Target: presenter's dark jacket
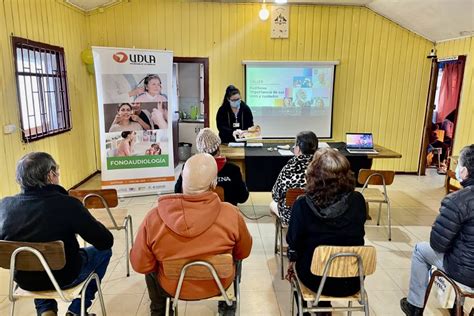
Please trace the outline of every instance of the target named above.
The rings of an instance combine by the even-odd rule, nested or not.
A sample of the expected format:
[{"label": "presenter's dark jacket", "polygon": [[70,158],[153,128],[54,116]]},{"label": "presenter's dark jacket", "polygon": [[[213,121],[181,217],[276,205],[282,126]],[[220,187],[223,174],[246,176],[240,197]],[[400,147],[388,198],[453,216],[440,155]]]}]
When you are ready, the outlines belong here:
[{"label": "presenter's dark jacket", "polygon": [[[353,192],[342,195],[335,203],[325,208],[320,208],[306,195],[299,197],[293,206],[287,237],[289,248],[289,260],[295,262],[295,269],[299,278],[305,286],[316,292],[321,281],[321,277],[313,275],[310,270],[313,253],[316,247],[321,245],[338,246],[364,246],[364,225],[366,218],[366,209],[364,197],[358,192]],[[360,288],[359,278],[334,278],[328,277],[323,290],[323,295],[344,296],[355,294]]]},{"label": "presenter's dark jacket", "polygon": [[[249,198],[249,193],[245,183],[242,178],[241,172],[240,168],[236,165],[226,161],[226,157],[215,157],[218,169],[217,185],[223,188],[224,192],[224,201],[236,205],[239,203],[243,203]],[[175,185],[175,193],[182,193],[182,175],[180,175]]]},{"label": "presenter's dark jacket", "polygon": [[[235,140],[232,134],[236,129],[246,130],[254,125],[252,112],[249,106],[245,104],[245,102],[241,101],[240,108],[236,116],[233,112],[229,104],[226,104],[220,107],[217,113],[216,120],[217,126],[222,143],[234,142]],[[233,124],[238,123],[238,127]]]},{"label": "presenter's dark jacket", "polygon": [[430,245],[436,251],[444,254],[444,268],[446,273],[455,280],[470,287],[474,287],[474,178],[469,178],[461,183],[464,188],[448,195],[442,200],[439,214],[433,225],[430,237]]},{"label": "presenter's dark jacket", "polygon": [[[50,184],[42,188],[30,188],[15,196],[7,197],[0,201],[0,240],[32,242],[45,242],[62,240],[64,244],[66,263],[65,268],[52,272],[61,287],[72,283],[78,277],[82,264],[81,251],[75,234],[79,235],[87,242],[100,250],[110,249],[113,245],[113,235],[89,213],[79,200],[70,196],[62,186]],[[53,286],[45,272],[17,272],[14,279],[24,290],[42,290],[53,289]]]}]

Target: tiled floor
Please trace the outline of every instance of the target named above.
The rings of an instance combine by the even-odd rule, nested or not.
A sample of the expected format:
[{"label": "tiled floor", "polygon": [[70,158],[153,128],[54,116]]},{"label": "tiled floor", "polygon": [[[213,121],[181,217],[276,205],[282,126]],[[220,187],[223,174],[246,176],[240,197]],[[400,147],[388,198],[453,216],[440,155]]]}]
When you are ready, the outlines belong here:
[{"label": "tiled floor", "polygon": [[[437,214],[440,201],[444,195],[443,178],[430,170],[430,175],[423,177],[407,175],[397,175],[394,184],[388,189],[392,204],[393,234],[391,243],[387,239],[387,230],[385,226],[377,227],[373,220],[366,223],[366,244],[374,245],[377,250],[377,269],[375,274],[366,278],[366,285],[370,301],[371,315],[402,315],[399,306],[399,299],[407,294],[411,252],[416,242],[428,240],[431,225]],[[241,315],[290,315],[290,287],[288,282],[280,280],[277,261],[273,253],[274,225],[270,217],[265,217],[259,220],[247,220],[248,227],[254,239],[252,254],[243,262],[243,277],[241,287]],[[149,301],[143,276],[133,272],[128,279],[125,275],[125,250],[123,232],[115,234],[114,254],[106,275],[102,283],[108,314],[114,316],[149,315],[148,308]],[[156,204],[156,196],[147,196],[122,199],[120,205],[128,208],[133,216],[135,232],[149,209]],[[268,214],[268,205],[271,198],[269,193],[252,193],[247,203],[241,205],[241,210],[248,215],[255,216]],[[217,309],[215,302],[182,302],[179,309],[181,315],[216,315]],[[7,315],[10,304],[7,297],[8,271],[0,269],[0,315]],[[33,303],[28,300],[18,302],[16,315],[34,315]],[[446,312],[436,309],[433,298],[425,315],[446,315]],[[98,187],[98,178],[86,183],[85,187]],[[60,303],[60,314],[64,315],[67,305]],[[95,304],[92,311],[100,312],[99,305]],[[374,204],[372,214],[374,218],[376,208]]]}]

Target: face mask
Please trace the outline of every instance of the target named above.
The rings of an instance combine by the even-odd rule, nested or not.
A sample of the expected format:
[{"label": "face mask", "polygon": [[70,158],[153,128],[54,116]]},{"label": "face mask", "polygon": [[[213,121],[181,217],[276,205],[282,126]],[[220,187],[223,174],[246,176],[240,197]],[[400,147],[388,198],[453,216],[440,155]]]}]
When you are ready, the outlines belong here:
[{"label": "face mask", "polygon": [[231,101],[229,100],[231,107],[236,108],[240,108],[241,100]]},{"label": "face mask", "polygon": [[455,174],[456,178],[459,182],[462,182],[463,180],[461,176],[461,171],[462,167],[458,164],[455,170]]}]

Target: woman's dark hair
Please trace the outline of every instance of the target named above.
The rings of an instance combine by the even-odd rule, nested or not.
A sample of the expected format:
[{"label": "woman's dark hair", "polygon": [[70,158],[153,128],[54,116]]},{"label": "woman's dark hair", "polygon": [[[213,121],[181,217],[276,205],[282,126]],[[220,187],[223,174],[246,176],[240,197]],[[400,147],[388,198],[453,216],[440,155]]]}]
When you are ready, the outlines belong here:
[{"label": "woman's dark hair", "polygon": [[311,155],[315,153],[315,152],[318,148],[318,139],[315,133],[311,131],[303,131],[297,134],[295,143],[299,148],[302,153],[306,155]]},{"label": "woman's dark hair", "polygon": [[221,106],[228,105],[230,105],[229,101],[230,97],[236,94],[240,94],[240,93],[239,89],[232,85],[229,85],[226,89],[225,94],[223,99],[222,104]]},{"label": "woman's dark hair", "polygon": [[121,137],[125,139],[133,132],[131,131],[124,131],[121,133]]},{"label": "woman's dark hair", "polygon": [[468,168],[467,169],[469,178],[474,178],[474,144],[470,144],[472,145],[466,146],[461,150],[459,158],[459,162],[460,166]]},{"label": "woman's dark hair", "polygon": [[353,173],[350,168],[350,163],[343,155],[334,149],[327,148],[323,148],[316,151],[312,160],[306,172],[306,193],[317,206],[324,208],[336,202],[344,194],[354,191],[355,185],[355,179]]},{"label": "woman's dark hair", "polygon": [[122,103],[120,104],[119,104],[117,108],[117,112],[125,105],[129,106],[132,111],[133,109],[130,103]]},{"label": "woman's dark hair", "polygon": [[150,74],[148,75],[144,78],[144,87],[145,91],[148,91],[147,88],[148,83],[153,79],[158,79],[161,85],[162,82],[160,77],[156,74]]}]

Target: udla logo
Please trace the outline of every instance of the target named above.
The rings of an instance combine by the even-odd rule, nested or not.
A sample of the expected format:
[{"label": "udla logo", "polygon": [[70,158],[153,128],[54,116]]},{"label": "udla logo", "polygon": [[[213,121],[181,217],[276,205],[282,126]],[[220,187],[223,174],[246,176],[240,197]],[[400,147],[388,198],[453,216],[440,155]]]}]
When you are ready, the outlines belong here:
[{"label": "udla logo", "polygon": [[127,61],[128,59],[128,55],[123,52],[118,52],[113,55],[113,59],[117,62],[119,63],[123,63]]}]

